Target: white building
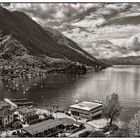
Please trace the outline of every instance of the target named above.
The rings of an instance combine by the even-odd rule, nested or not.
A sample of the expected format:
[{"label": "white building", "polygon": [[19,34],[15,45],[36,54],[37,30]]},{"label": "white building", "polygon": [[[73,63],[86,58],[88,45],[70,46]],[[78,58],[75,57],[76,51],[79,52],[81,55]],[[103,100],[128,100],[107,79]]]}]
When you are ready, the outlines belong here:
[{"label": "white building", "polygon": [[97,116],[102,114],[102,105],[101,103],[91,102],[83,101],[85,102],[78,103],[70,106],[71,114],[80,118],[80,117],[83,118],[91,119]]}]

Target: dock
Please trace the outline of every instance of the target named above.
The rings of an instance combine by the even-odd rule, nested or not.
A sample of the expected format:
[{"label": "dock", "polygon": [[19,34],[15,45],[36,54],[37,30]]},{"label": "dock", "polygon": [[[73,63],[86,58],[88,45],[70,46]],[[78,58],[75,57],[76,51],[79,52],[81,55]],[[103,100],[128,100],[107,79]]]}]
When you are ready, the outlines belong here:
[{"label": "dock", "polygon": [[13,102],[18,106],[29,106],[34,104],[34,102],[32,101],[30,102]]},{"label": "dock", "polygon": [[28,98],[23,98],[19,99],[9,99],[13,102],[24,102],[28,101]]},{"label": "dock", "polygon": [[17,108],[23,106],[29,106],[34,105],[34,102],[32,101],[28,101],[28,98],[12,99],[5,98],[4,100],[14,108]]}]

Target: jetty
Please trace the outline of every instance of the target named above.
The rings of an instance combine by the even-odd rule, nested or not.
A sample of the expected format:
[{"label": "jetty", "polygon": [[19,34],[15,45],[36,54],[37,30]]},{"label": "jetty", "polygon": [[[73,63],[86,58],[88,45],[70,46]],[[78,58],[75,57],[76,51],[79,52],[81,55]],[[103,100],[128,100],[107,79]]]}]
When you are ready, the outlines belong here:
[{"label": "jetty", "polygon": [[18,99],[9,99],[13,102],[24,102],[28,101],[28,98],[22,98]]},{"label": "jetty", "polygon": [[12,99],[5,98],[4,101],[5,101],[13,107],[13,108],[17,108],[23,106],[29,106],[34,105],[34,102],[32,101],[28,101],[28,98]]},{"label": "jetty", "polygon": [[34,104],[34,102],[32,101],[28,102],[13,102],[18,106],[29,106]]}]

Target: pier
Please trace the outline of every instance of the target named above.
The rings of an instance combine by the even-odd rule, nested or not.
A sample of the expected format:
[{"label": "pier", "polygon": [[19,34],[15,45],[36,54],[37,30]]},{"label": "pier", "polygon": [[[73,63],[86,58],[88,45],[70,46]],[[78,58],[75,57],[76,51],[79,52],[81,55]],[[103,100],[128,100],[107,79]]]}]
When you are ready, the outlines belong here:
[{"label": "pier", "polygon": [[17,108],[23,106],[27,106],[34,105],[34,102],[32,101],[28,101],[28,98],[12,99],[5,98],[4,100],[12,106],[13,108]]}]

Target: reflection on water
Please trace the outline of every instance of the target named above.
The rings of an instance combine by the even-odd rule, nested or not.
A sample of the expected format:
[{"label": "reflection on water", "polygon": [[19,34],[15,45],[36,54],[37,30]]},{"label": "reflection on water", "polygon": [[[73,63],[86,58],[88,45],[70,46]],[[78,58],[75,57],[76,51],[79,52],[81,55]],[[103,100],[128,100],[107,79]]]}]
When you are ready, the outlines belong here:
[{"label": "reflection on water", "polygon": [[[95,99],[105,100],[106,96],[114,92],[119,94],[121,100],[123,104],[124,105],[130,107],[140,107],[140,103],[139,105],[140,99],[140,66],[119,66],[117,67],[112,67],[98,73],[89,73],[85,75],[81,75],[81,76],[61,74],[55,75],[49,75],[45,77],[37,77],[29,79],[28,78],[22,79],[17,79],[13,81],[9,84],[10,83],[4,83],[0,80],[0,98],[3,99],[4,97],[15,98],[22,97],[26,97],[35,102],[38,104],[40,104],[44,103],[48,105],[58,105],[62,108],[66,108],[71,104],[73,104],[76,100],[81,101],[86,100],[91,101]],[[12,88],[14,84],[15,88]]]}]

